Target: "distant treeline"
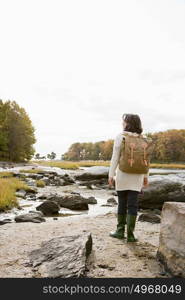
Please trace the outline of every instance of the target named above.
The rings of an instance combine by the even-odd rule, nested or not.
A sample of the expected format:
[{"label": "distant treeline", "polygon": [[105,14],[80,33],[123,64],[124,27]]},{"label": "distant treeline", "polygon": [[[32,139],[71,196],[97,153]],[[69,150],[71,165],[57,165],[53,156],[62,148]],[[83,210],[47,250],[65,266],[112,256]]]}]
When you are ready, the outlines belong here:
[{"label": "distant treeline", "polygon": [[0,98],[0,160],[7,161],[16,161],[14,162],[30,160],[34,154],[35,150],[32,145],[36,142],[36,140],[34,133],[35,130],[29,117],[24,108],[20,107],[15,101],[9,101],[3,102]]},{"label": "distant treeline", "polygon": [[[35,134],[34,135],[35,130],[29,117],[24,108],[20,107],[15,101],[9,101],[3,102],[0,98],[0,160],[5,161],[13,161],[17,162],[22,161],[29,161],[33,156],[35,152],[33,145],[36,141]],[[166,163],[185,162],[185,129],[171,129],[173,130],[162,131],[154,133],[147,133],[146,135],[152,138],[156,144],[152,155],[151,162],[157,162]],[[114,140],[110,139],[105,141],[82,143],[74,143],[71,145],[66,153],[62,154],[61,159],[68,161],[93,160],[102,160],[106,161],[111,159]],[[46,158],[53,160],[57,157],[55,151],[45,156],[41,157],[38,152],[35,156],[36,159],[47,159]]]},{"label": "distant treeline", "polygon": [[[144,135],[150,137],[154,140],[155,144],[154,150],[152,155],[151,162],[185,162],[185,130],[183,129],[177,130],[179,129],[174,129],[170,130],[153,133],[148,133]],[[110,140],[93,143],[92,142],[86,143],[74,143],[70,146],[68,151],[61,156],[63,160],[73,161],[88,160],[110,160],[112,155],[113,146],[114,140],[110,139]]]}]

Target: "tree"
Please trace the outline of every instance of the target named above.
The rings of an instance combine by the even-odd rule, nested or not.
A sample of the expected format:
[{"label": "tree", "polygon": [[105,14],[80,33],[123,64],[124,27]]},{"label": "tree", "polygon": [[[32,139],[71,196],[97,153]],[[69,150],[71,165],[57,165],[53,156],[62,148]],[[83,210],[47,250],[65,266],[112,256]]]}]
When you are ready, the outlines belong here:
[{"label": "tree", "polygon": [[50,157],[53,161],[56,157],[56,153],[52,152],[51,151]]},{"label": "tree", "polygon": [[[152,133],[146,133],[145,135],[153,139],[155,146],[151,158],[151,162],[185,162],[185,129],[173,129],[171,130],[163,131]],[[110,160],[112,155],[113,146],[114,140],[111,139],[106,141],[101,141],[94,143],[75,143],[70,146],[68,151],[62,155],[62,160],[90,160],[88,159],[95,160]]]},{"label": "tree", "polygon": [[35,154],[35,159],[39,159],[38,160],[40,159],[40,154],[38,153]]},{"label": "tree", "polygon": [[35,135],[34,134],[35,130],[29,117],[24,108],[20,107],[15,101],[8,101],[4,102],[0,99],[0,126],[1,130],[0,139],[0,155],[1,159],[4,159],[12,161],[23,161],[30,160],[33,156],[35,152],[33,145],[36,141]]},{"label": "tree", "polygon": [[47,154],[47,158],[50,159],[51,159],[51,155],[49,154]]}]

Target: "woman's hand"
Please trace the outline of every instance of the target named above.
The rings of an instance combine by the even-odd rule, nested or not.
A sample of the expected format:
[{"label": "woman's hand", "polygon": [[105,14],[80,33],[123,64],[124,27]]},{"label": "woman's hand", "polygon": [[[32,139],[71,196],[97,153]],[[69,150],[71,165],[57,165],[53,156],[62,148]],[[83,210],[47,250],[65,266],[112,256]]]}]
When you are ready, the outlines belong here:
[{"label": "woman's hand", "polygon": [[148,178],[146,177],[144,177],[143,184],[144,187],[147,187],[149,185]]},{"label": "woman's hand", "polygon": [[114,184],[114,178],[113,177],[109,177],[108,182],[109,186],[115,185]]}]

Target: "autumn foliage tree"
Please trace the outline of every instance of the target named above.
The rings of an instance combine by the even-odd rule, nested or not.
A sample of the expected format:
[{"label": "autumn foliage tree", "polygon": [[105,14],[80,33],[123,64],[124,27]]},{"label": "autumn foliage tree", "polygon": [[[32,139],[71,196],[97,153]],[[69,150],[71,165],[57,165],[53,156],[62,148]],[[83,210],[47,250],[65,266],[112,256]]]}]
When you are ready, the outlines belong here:
[{"label": "autumn foliage tree", "polygon": [[155,141],[155,146],[152,158],[156,161],[165,162],[184,162],[185,160],[185,130],[181,129],[180,130],[176,129],[171,129],[173,130],[169,130],[162,132],[155,133],[151,136]]},{"label": "autumn foliage tree", "polygon": [[[152,133],[146,133],[147,136],[152,138],[155,144],[155,146],[152,155],[151,162],[167,162],[165,163],[174,162],[185,162],[185,129],[173,129],[170,130]],[[79,161],[80,160],[110,160],[112,155],[113,146],[114,140],[110,139],[111,140],[97,142],[93,143],[76,143],[72,144],[67,152],[62,155],[62,159],[67,160]]]},{"label": "autumn foliage tree", "polygon": [[35,150],[33,144],[37,141],[34,134],[35,130],[29,117],[24,108],[20,107],[15,101],[8,101],[4,102],[0,99],[0,158],[1,160],[16,161],[16,162],[30,160],[34,154]]}]

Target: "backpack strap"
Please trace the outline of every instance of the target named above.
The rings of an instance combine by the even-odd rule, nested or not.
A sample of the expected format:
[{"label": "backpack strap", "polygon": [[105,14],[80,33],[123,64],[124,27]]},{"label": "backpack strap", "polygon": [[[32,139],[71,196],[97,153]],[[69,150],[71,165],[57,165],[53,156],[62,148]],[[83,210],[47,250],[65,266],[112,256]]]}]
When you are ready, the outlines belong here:
[{"label": "backpack strap", "polygon": [[146,149],[147,145],[145,144],[143,144],[143,148],[144,158],[144,162],[147,167],[148,164],[146,158]]},{"label": "backpack strap", "polygon": [[128,161],[131,167],[132,167],[132,166],[134,162],[134,151],[133,151],[135,147],[135,143],[130,143],[130,159],[128,159]]}]

